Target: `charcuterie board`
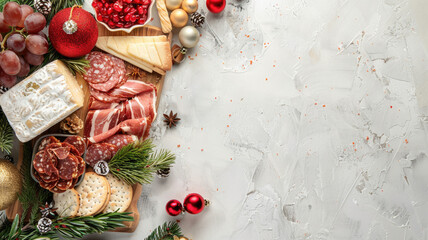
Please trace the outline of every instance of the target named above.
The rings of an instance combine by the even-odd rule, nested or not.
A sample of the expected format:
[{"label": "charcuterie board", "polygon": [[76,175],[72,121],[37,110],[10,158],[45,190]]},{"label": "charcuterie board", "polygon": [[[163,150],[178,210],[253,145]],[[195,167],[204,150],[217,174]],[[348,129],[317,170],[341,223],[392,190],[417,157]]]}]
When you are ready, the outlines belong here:
[{"label": "charcuterie board", "polygon": [[[127,75],[133,72],[139,72],[133,75],[132,79],[142,81],[153,84],[157,89],[157,93],[156,109],[158,106],[164,82],[165,76],[157,73],[156,72],[150,73],[136,67],[126,62]],[[125,223],[126,227],[114,230],[117,232],[134,232],[138,225],[140,216],[137,206],[138,201],[142,192],[142,185],[136,183],[133,187],[133,193],[131,205],[125,212],[132,212],[131,216],[134,216],[134,221]],[[99,36],[157,36],[164,35],[159,27],[147,26],[136,29],[130,33],[120,32],[110,32],[102,25],[98,23],[98,28]],[[85,97],[83,107],[76,111],[75,114],[84,121],[88,112],[89,104],[90,91],[87,83],[82,76],[78,75],[77,80],[83,91]],[[14,205],[7,209],[6,213],[9,220],[13,220],[16,214],[22,213],[22,209],[18,200]],[[41,135],[56,133],[61,133],[60,128],[58,123]],[[18,161],[18,168],[22,165],[23,157],[23,145],[21,145],[21,149]],[[167,38],[170,44],[171,42],[172,34],[168,34]],[[78,135],[83,136],[83,130],[81,130]],[[37,138],[32,141],[33,145],[37,140]]]}]

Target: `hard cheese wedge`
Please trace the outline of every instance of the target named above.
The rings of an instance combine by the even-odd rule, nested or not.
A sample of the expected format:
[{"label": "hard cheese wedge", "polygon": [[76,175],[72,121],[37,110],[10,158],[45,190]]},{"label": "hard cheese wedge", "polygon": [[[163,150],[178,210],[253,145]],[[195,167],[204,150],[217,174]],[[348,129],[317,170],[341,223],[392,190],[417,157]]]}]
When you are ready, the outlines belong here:
[{"label": "hard cheese wedge", "polygon": [[168,42],[152,42],[148,43],[136,43],[128,45],[128,53],[135,58],[139,59],[146,62],[151,62],[156,66],[162,69],[166,70],[170,70],[172,66],[172,60],[170,47]]},{"label": "hard cheese wedge", "polygon": [[75,78],[65,65],[61,61],[57,60],[50,63],[37,71],[27,78],[23,80],[1,96],[0,100],[0,104],[10,124],[21,142],[26,142],[39,135],[65,118],[84,105],[84,95],[82,90]]}]

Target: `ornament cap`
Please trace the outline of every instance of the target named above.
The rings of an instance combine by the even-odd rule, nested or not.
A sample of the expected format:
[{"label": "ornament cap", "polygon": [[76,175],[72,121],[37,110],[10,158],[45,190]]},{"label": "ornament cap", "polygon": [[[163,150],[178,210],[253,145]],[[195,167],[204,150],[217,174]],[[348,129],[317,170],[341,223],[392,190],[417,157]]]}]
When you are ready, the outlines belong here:
[{"label": "ornament cap", "polygon": [[72,21],[71,19],[67,21],[63,24],[63,28],[64,32],[65,32],[70,35],[71,34],[75,33],[77,30],[77,24],[73,19]]}]

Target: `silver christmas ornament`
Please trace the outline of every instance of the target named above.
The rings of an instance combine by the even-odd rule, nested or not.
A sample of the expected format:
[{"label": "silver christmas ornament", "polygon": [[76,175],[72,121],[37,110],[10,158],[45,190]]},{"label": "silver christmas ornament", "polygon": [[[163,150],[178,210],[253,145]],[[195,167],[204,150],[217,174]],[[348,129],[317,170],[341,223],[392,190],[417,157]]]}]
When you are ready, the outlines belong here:
[{"label": "silver christmas ornament", "polygon": [[104,176],[108,174],[109,173],[109,169],[108,164],[106,161],[100,161],[96,163],[94,167],[94,170],[96,174]]},{"label": "silver christmas ornament", "polygon": [[182,28],[180,32],[179,33],[179,39],[183,47],[187,48],[191,48],[195,47],[198,43],[199,42],[200,34],[198,30],[195,27],[191,26],[187,26],[183,28]]}]

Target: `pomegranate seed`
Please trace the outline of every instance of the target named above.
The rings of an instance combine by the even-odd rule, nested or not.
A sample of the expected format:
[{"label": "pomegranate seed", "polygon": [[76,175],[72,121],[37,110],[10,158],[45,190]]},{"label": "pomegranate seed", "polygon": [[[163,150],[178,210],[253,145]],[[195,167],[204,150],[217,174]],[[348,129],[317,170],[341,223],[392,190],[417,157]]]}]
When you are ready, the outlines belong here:
[{"label": "pomegranate seed", "polygon": [[118,21],[119,23],[119,17],[117,16],[113,16],[113,20],[112,18],[113,22],[117,23]]},{"label": "pomegranate seed", "polygon": [[150,0],[143,0],[143,4],[148,4],[146,5],[150,4]]},{"label": "pomegranate seed", "polygon": [[103,22],[108,22],[109,18],[107,16],[103,16]]},{"label": "pomegranate seed", "polygon": [[103,15],[107,15],[107,11],[106,8],[103,7],[101,10],[101,14]]},{"label": "pomegranate seed", "polygon": [[93,1],[92,3],[92,7],[96,8],[98,5],[96,1]]},{"label": "pomegranate seed", "polygon": [[106,0],[101,0],[103,4],[104,2],[105,4]]},{"label": "pomegranate seed", "polygon": [[133,22],[137,21],[136,20],[136,16],[135,15],[131,15],[130,17],[130,21]]},{"label": "pomegranate seed", "polygon": [[141,16],[143,14],[143,10],[144,10],[142,6],[138,6],[137,10],[138,8],[138,12]]},{"label": "pomegranate seed", "polygon": [[103,21],[103,18],[101,14],[97,14],[97,20],[99,21]]},{"label": "pomegranate seed", "polygon": [[121,12],[123,8],[122,4],[121,6],[117,1],[113,6],[114,10],[118,12]]},{"label": "pomegranate seed", "polygon": [[98,8],[102,8],[103,7],[103,3],[99,2],[97,4]]},{"label": "pomegranate seed", "polygon": [[130,13],[133,14],[138,11],[134,8],[131,8]]},{"label": "pomegranate seed", "polygon": [[129,14],[127,15],[126,15],[124,19],[126,20],[124,21],[128,21],[126,22],[130,21],[130,14]]},{"label": "pomegranate seed", "polygon": [[131,8],[127,7],[125,9],[124,7],[124,12],[127,13],[129,12]]},{"label": "pomegranate seed", "polygon": [[114,28],[113,27],[115,26],[114,22],[110,21],[108,21],[109,28],[110,27]]},{"label": "pomegranate seed", "polygon": [[121,28],[123,27],[123,23],[119,22],[117,24],[116,22],[116,27]]},{"label": "pomegranate seed", "polygon": [[105,8],[108,8],[109,6],[108,2],[107,4],[106,2],[104,5]]},{"label": "pomegranate seed", "polygon": [[138,20],[139,25],[140,24],[144,24],[146,21],[142,18]]},{"label": "pomegranate seed", "polygon": [[125,0],[125,2],[130,3],[132,3],[132,0]]},{"label": "pomegranate seed", "polygon": [[128,27],[132,26],[132,23],[127,23],[123,26],[126,28],[130,28]]},{"label": "pomegranate seed", "polygon": [[112,14],[113,10],[110,6],[107,10],[107,14],[109,15]]}]

